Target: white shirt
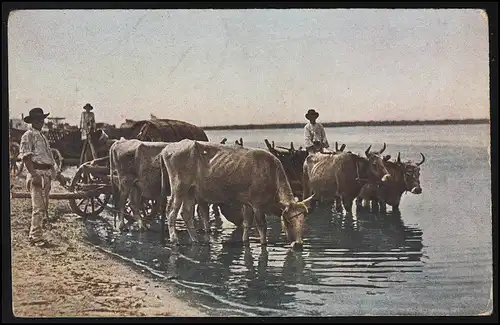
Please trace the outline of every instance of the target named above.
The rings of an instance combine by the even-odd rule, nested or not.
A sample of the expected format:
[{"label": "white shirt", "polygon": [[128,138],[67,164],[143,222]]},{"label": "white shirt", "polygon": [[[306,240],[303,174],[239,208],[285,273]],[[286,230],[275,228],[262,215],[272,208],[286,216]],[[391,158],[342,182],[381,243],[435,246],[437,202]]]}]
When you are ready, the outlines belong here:
[{"label": "white shirt", "polygon": [[80,126],[81,133],[82,135],[82,139],[86,139],[89,134],[91,128],[95,129],[96,128],[95,115],[93,112],[88,111],[84,111],[81,115]]},{"label": "white shirt", "polygon": [[20,158],[22,159],[29,156],[31,157],[32,162],[40,164],[48,164],[53,166],[51,172],[55,174],[59,169],[53,157],[48,140],[46,138],[41,132],[33,128],[31,128],[22,135],[20,145]]},{"label": "white shirt", "polygon": [[305,126],[304,129],[305,147],[307,148],[313,146],[313,141],[318,141],[322,143],[323,147],[328,148],[329,146],[328,140],[327,140],[324,128],[320,123],[311,124],[309,121]]}]

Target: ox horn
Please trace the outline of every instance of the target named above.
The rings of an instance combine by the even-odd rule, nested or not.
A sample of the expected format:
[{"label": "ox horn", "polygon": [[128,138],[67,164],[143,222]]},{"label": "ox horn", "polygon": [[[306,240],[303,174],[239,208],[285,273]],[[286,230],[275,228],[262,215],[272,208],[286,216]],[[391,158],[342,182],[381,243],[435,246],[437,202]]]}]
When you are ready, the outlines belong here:
[{"label": "ox horn", "polygon": [[305,203],[306,203],[310,201],[314,196],[316,194],[312,194],[311,196],[307,198],[300,202]]},{"label": "ox horn", "polygon": [[239,143],[242,147],[243,145],[243,140],[240,136],[240,140],[239,138],[240,142]]},{"label": "ox horn", "polygon": [[276,142],[272,141],[272,146],[273,150],[275,147],[275,143]]},{"label": "ox horn", "polygon": [[291,151],[295,151],[294,146],[292,141],[290,144],[291,145],[290,149]]},{"label": "ox horn", "polygon": [[400,163],[401,163],[400,154],[400,152],[398,152],[397,158],[397,162]]},{"label": "ox horn", "polygon": [[383,148],[379,151],[379,154],[381,154],[385,151],[386,147],[386,143],[384,142]]},{"label": "ox horn", "polygon": [[273,150],[273,148],[267,139],[263,140],[265,141],[266,145],[271,152]]},{"label": "ox horn", "polygon": [[342,144],[340,148],[340,151],[344,151],[344,150],[346,146],[345,144]]},{"label": "ox horn", "polygon": [[416,164],[418,166],[422,165],[425,161],[425,157],[421,152],[420,154],[422,157],[422,161]]},{"label": "ox horn", "polygon": [[366,149],[365,154],[368,156],[369,155],[371,147],[371,145]]},{"label": "ox horn", "polygon": [[335,151],[338,152],[339,150],[338,146],[338,142],[336,140],[335,143]]}]

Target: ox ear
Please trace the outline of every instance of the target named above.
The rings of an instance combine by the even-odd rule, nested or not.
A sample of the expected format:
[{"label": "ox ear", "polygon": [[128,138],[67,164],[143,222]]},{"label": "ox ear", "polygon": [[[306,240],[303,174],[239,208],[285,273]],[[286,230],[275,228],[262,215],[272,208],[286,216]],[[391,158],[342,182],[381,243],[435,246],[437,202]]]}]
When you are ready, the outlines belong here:
[{"label": "ox ear", "polygon": [[391,155],[386,155],[383,157],[383,161],[386,162],[390,160],[391,159]]}]

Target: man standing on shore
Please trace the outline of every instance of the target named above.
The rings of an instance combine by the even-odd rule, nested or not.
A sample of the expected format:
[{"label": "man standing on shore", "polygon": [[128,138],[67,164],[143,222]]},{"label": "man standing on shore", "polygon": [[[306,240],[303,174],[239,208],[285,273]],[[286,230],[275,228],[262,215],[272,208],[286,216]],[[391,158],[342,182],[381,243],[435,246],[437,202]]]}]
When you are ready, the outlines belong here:
[{"label": "man standing on shore", "polygon": [[317,118],[319,117],[319,113],[313,109],[309,109],[305,116],[310,122],[305,125],[304,129],[305,147],[308,153],[323,152],[324,148],[329,148],[329,145],[324,128],[321,124],[316,122]]},{"label": "man standing on shore", "polygon": [[31,124],[31,128],[22,135],[20,143],[20,156],[28,170],[28,174],[26,179],[27,189],[31,192],[32,206],[32,215],[31,226],[29,234],[29,239],[32,244],[39,247],[46,246],[47,242],[43,239],[42,232],[42,221],[44,217],[48,218],[48,212],[49,194],[51,187],[51,181],[61,177],[59,168],[53,158],[49,143],[41,131],[44,124],[44,120],[50,113],[45,114],[41,108],[33,108],[24,119],[26,123]]}]

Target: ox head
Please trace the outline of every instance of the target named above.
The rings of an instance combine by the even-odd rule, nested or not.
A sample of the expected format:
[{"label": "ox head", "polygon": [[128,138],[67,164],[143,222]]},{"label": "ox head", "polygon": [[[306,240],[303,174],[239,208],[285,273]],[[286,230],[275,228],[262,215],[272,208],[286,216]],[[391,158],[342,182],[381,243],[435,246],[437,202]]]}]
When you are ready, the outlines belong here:
[{"label": "ox head", "polygon": [[400,157],[400,153],[398,151],[398,155],[396,160],[396,164],[402,168],[404,174],[405,189],[409,191],[414,194],[422,194],[422,189],[420,185],[420,167],[425,161],[425,157],[421,152],[420,154],[422,158],[421,162],[417,163],[414,163],[410,161],[402,162]]},{"label": "ox head", "polygon": [[391,180],[391,177],[389,173],[384,164],[385,157],[381,157],[382,153],[386,150],[386,145],[384,142],[383,148],[379,151],[370,151],[371,145],[366,149],[365,154],[368,160],[368,171],[371,176],[377,180],[381,180],[383,182],[387,182]]},{"label": "ox head", "polygon": [[302,201],[293,201],[288,204],[282,212],[281,216],[282,228],[285,233],[286,233],[288,240],[292,242],[292,248],[298,248],[302,247],[303,243],[303,237],[304,225],[305,217],[308,213],[307,203],[313,198],[314,194],[306,199]]}]

